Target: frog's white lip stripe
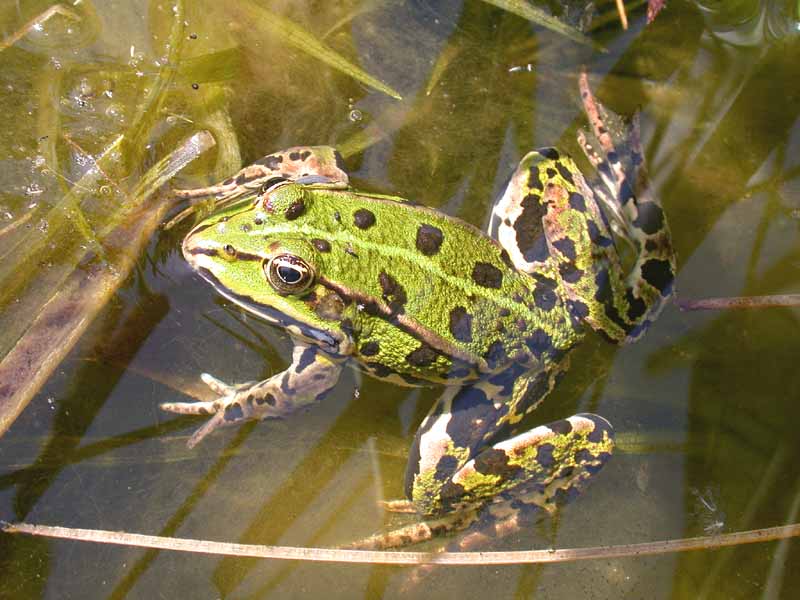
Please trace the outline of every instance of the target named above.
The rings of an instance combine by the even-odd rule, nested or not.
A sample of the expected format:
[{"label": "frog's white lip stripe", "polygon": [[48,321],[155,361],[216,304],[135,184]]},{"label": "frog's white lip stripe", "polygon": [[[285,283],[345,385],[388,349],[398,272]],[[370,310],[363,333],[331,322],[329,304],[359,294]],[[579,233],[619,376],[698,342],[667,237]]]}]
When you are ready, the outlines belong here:
[{"label": "frog's white lip stripe", "polygon": [[259,303],[249,297],[233,293],[225,288],[208,269],[200,267],[196,269],[197,273],[211,284],[219,294],[251,313],[256,315],[268,322],[284,328],[294,328],[305,338],[318,342],[329,354],[339,354],[341,345],[344,340],[333,331],[320,330],[306,325],[285,315],[273,307]]}]

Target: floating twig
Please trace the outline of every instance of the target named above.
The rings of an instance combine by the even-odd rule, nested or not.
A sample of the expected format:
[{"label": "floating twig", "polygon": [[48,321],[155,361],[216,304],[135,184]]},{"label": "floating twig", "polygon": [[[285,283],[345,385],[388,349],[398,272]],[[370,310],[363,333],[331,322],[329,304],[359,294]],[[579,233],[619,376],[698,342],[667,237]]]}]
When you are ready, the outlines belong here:
[{"label": "floating twig", "polygon": [[709,310],[732,309],[743,309],[777,307],[795,307],[800,306],[800,294],[786,294],[780,295],[708,298],[704,299],[679,299],[675,301],[681,310]]},{"label": "floating twig", "polygon": [[623,0],[616,0],[616,6],[621,24],[623,29],[626,30],[628,29],[628,21],[626,11]]},{"label": "floating twig", "polygon": [[304,547],[253,545],[181,538],[164,537],[105,530],[72,528],[24,523],[9,523],[0,521],[0,531],[82,541],[216,555],[324,562],[334,562],[368,564],[410,564],[469,565],[547,563],[640,556],[709,549],[745,544],[766,542],[800,536],[800,524],[794,524],[719,535],[612,546],[601,546],[580,548],[485,552],[442,552],[375,551]]}]

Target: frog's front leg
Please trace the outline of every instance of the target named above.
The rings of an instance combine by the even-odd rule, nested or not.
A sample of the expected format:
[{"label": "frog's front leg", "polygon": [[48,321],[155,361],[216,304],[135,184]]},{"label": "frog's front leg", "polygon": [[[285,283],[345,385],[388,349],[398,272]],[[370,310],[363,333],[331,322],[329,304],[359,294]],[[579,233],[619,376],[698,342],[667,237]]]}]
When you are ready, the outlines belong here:
[{"label": "frog's front leg", "polygon": [[283,417],[322,398],[338,382],[344,358],[328,355],[315,346],[299,343],[294,347],[292,362],[286,370],[263,381],[230,386],[207,374],[203,374],[202,380],[221,397],[213,401],[184,403],[163,403],[160,407],[164,410],[181,414],[214,415],[193,434],[188,443],[190,449],[218,427],[239,424],[247,420]]},{"label": "frog's front leg", "polygon": [[194,198],[212,196],[223,202],[228,202],[249,193],[257,193],[272,180],[288,180],[315,184],[338,189],[348,188],[349,182],[348,176],[343,168],[342,156],[333,148],[328,146],[298,146],[268,155],[243,168],[235,175],[221,182],[211,186],[185,190],[174,190],[175,195],[184,198]]}]

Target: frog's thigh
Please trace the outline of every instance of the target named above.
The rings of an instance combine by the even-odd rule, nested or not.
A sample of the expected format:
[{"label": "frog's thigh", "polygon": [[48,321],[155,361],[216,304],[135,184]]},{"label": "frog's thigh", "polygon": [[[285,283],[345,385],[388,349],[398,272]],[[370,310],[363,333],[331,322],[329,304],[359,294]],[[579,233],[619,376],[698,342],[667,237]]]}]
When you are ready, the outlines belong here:
[{"label": "frog's thigh", "polygon": [[448,387],[431,410],[417,431],[409,456],[406,474],[406,495],[412,500],[417,511],[423,514],[436,514],[445,511],[445,507],[439,505],[440,494],[443,486],[495,433],[509,411],[509,404],[506,397],[500,397],[497,386],[483,380],[461,387]]},{"label": "frog's thigh", "polygon": [[[535,428],[489,446],[489,440],[518,420],[509,418],[509,410],[529,408],[524,404],[511,402],[487,382],[483,381],[460,389],[448,389],[426,418],[418,431],[409,458],[406,479],[406,493],[422,515],[442,514],[462,504],[479,503],[495,497],[504,492],[514,492],[519,489],[547,487],[576,469],[592,474],[601,468],[613,450],[613,429],[605,419],[594,415],[580,415]],[[542,396],[549,392],[550,384],[539,390]],[[488,400],[494,391],[494,400]]]}]

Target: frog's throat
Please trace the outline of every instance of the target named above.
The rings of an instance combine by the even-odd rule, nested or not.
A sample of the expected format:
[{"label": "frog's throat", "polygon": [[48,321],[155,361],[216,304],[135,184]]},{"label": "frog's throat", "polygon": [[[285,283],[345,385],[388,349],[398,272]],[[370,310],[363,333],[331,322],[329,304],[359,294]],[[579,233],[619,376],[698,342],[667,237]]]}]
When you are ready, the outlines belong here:
[{"label": "frog's throat", "polygon": [[287,330],[294,335],[305,339],[319,346],[326,352],[333,355],[347,355],[351,353],[353,348],[353,341],[341,332],[331,329],[317,329],[290,317],[273,307],[256,301],[248,296],[234,293],[225,287],[207,268],[197,267],[196,272],[214,287],[219,294],[249,312],[271,323]]}]

